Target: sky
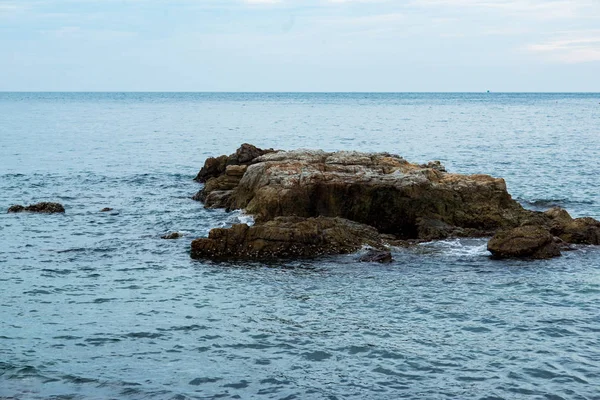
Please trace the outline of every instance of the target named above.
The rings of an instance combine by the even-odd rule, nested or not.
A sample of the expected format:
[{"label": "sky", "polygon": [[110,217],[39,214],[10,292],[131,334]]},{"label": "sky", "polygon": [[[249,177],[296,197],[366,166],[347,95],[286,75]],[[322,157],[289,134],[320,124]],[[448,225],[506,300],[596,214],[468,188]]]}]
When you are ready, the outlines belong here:
[{"label": "sky", "polygon": [[600,92],[600,0],[0,0],[0,91],[234,91],[483,92]]}]

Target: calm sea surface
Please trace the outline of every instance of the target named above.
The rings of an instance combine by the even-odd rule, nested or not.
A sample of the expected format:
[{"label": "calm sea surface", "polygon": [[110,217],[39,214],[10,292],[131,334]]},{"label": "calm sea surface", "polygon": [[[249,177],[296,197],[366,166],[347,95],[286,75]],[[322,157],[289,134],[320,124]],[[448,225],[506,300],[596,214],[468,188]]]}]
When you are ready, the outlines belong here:
[{"label": "calm sea surface", "polygon": [[[413,162],[441,160],[451,172],[488,174],[504,177],[513,196],[531,209],[565,206],[572,215],[600,218],[600,94],[268,94],[0,93],[0,399],[186,399],[190,398],[293,399],[600,399],[600,248],[584,247],[549,261],[490,261],[482,239],[449,240],[394,251],[395,262],[388,265],[359,264],[355,255],[264,264],[198,262],[188,258],[189,242],[214,228],[245,220],[244,214],[205,209],[189,198],[201,187],[192,180],[207,157],[232,152],[243,142],[282,149],[307,148],[394,152]],[[66,215],[4,214],[8,206],[48,200],[64,203]],[[181,231],[187,236],[170,242],[159,238],[168,231]],[[99,213],[103,207],[115,208],[111,213]]]}]

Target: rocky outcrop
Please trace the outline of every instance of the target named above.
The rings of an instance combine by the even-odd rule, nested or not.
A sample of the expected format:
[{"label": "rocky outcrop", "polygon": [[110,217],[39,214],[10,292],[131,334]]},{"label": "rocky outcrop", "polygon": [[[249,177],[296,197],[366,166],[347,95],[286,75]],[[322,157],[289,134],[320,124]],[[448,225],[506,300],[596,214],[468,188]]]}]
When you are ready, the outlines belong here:
[{"label": "rocky outcrop", "polygon": [[204,202],[210,208],[217,208],[221,207],[229,209],[228,204],[232,190],[237,187],[247,168],[254,160],[263,155],[275,152],[273,149],[261,149],[249,144],[245,143],[234,153],[228,156],[224,155],[214,158],[208,158],[204,165],[195,178],[196,182],[205,183],[205,188],[194,195],[192,199]]},{"label": "rocky outcrop", "polygon": [[545,225],[552,234],[558,237],[567,243],[578,244],[600,245],[600,221],[588,217],[573,219],[567,211],[559,207],[555,207],[545,212],[544,215],[548,220]]},{"label": "rocky outcrop", "polygon": [[500,231],[488,242],[488,249],[494,258],[500,259],[507,258],[521,258],[544,259],[560,256],[561,254],[559,246],[553,235],[548,230],[541,226],[527,225],[508,230]]},{"label": "rocky outcrop", "polygon": [[573,250],[572,244],[600,245],[600,222],[590,217],[573,219],[567,211],[559,207],[555,207],[543,213],[532,213],[523,226],[510,230],[499,231],[488,243],[488,249],[492,254],[494,258],[531,258],[536,259],[549,258],[561,255],[561,251]]},{"label": "rocky outcrop", "polygon": [[[208,159],[195,180],[206,183],[194,198],[203,202],[209,208],[242,209],[254,216],[257,225],[251,228],[236,227],[211,231],[209,238],[195,241],[194,257],[244,257],[244,251],[248,251],[248,258],[262,258],[269,254],[293,257],[302,256],[303,250],[289,250],[290,245],[283,246],[281,251],[268,249],[257,253],[254,237],[246,238],[247,232],[260,232],[268,228],[282,233],[283,224],[294,224],[301,228],[303,222],[314,227],[314,220],[319,218],[342,219],[372,227],[379,235],[379,239],[389,243],[406,243],[458,237],[491,236],[500,231],[508,244],[517,250],[513,256],[536,257],[555,253],[551,245],[545,248],[548,235],[569,243],[600,244],[600,222],[590,218],[573,219],[563,209],[552,209],[545,213],[526,210],[509,195],[504,179],[483,175],[464,175],[449,173],[439,161],[422,164],[413,164],[396,155],[387,153],[331,152],[305,150],[285,151],[263,150],[245,143],[232,155]],[[298,248],[309,246],[306,240],[290,236],[282,242],[291,243],[295,241]],[[520,242],[525,248],[535,242],[534,250],[519,250]],[[235,250],[229,250],[217,244],[225,241]],[[535,233],[529,228],[510,231],[525,226],[540,227]],[[332,250],[338,247],[323,244],[325,248]],[[328,249],[322,254],[331,254]]]},{"label": "rocky outcrop", "polygon": [[28,206],[16,205],[10,206],[7,213],[31,212],[38,213],[64,213],[65,211],[64,206],[58,203],[48,202],[42,202]]},{"label": "rocky outcrop", "polygon": [[206,182],[210,179],[222,175],[228,166],[237,165],[247,165],[260,156],[276,151],[272,149],[262,149],[250,144],[244,143],[235,153],[228,156],[224,155],[215,158],[211,157],[206,160],[204,165],[195,178],[196,181],[202,183]]},{"label": "rocky outcrop", "polygon": [[245,224],[234,225],[230,228],[216,228],[211,230],[208,238],[201,238],[193,241],[191,247],[191,258],[260,260],[271,259],[316,257],[316,256],[352,253],[365,246],[382,249],[386,247],[377,231],[372,227],[341,218],[332,218],[322,217],[314,218],[279,217],[259,225],[249,226]]},{"label": "rocky outcrop", "polygon": [[[461,175],[447,173],[439,162],[423,165],[411,164],[399,156],[383,153],[334,152],[299,150],[286,152],[270,152],[250,160],[247,165],[226,168],[209,179],[197,199],[204,201],[207,207],[245,210],[254,216],[258,223],[271,220],[278,216],[295,216],[307,218],[320,216],[345,218],[375,227],[382,233],[389,233],[404,239],[438,239],[451,236],[488,235],[500,228],[517,226],[529,214],[507,192],[504,180],[485,175]],[[205,176],[216,169],[205,166],[199,175]]]}]

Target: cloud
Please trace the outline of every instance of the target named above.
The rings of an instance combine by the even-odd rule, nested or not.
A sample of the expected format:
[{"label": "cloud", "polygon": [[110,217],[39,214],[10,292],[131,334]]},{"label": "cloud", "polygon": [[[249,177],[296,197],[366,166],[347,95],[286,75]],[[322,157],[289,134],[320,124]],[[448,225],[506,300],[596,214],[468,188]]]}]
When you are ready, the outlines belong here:
[{"label": "cloud", "polygon": [[320,22],[332,24],[336,24],[350,26],[354,26],[377,25],[400,22],[406,19],[406,15],[399,13],[390,13],[386,14],[382,14],[359,16],[344,16],[324,18],[320,20]]},{"label": "cloud", "polygon": [[28,7],[27,6],[23,4],[19,4],[12,2],[4,2],[0,0],[0,16],[13,14],[24,10]]},{"label": "cloud", "polygon": [[53,35],[60,38],[72,36],[79,34],[81,32],[81,28],[78,26],[66,26],[50,31],[46,31],[42,32],[45,33]]},{"label": "cloud", "polygon": [[542,55],[550,60],[563,63],[573,64],[600,61],[600,31],[590,31],[586,32],[571,33],[562,38],[529,45],[525,48],[532,53]]},{"label": "cloud", "polygon": [[47,38],[65,40],[80,40],[88,42],[107,41],[113,41],[115,40],[120,41],[138,36],[137,33],[128,31],[104,29],[83,29],[79,26],[64,26],[59,28],[50,30],[43,30],[39,32]]},{"label": "cloud", "polygon": [[538,20],[575,18],[581,16],[589,16],[590,12],[600,17],[600,3],[593,0],[414,0],[411,4],[420,7],[451,8],[474,9],[493,11],[516,16],[524,16]]}]

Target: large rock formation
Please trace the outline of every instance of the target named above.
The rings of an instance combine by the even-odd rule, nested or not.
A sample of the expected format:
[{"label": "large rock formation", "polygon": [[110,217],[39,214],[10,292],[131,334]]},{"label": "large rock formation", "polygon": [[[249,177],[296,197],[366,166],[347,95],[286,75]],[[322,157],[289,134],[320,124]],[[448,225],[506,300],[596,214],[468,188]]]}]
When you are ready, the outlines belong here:
[{"label": "large rock formation", "polygon": [[[509,196],[504,179],[483,175],[463,175],[448,173],[438,161],[420,165],[410,163],[399,156],[386,153],[331,152],[305,150],[287,151],[264,150],[245,144],[232,155],[208,159],[195,180],[205,183],[204,188],[193,197],[211,208],[242,209],[254,216],[259,230],[261,225],[280,217],[291,217],[307,219],[317,217],[342,218],[373,227],[380,233],[402,240],[431,240],[463,236],[491,236],[498,231],[503,231],[525,225],[538,225],[569,243],[599,244],[600,238],[600,222],[590,218],[573,219],[563,210],[553,210],[543,213],[527,210]],[[234,237],[242,241],[241,228],[235,227],[227,240],[232,243]],[[199,256],[199,251],[193,251],[192,256]],[[222,229],[216,235],[226,235]],[[287,240],[294,242],[295,238],[291,236]]]},{"label": "large rock formation", "polygon": [[28,206],[16,205],[10,206],[7,213],[31,212],[38,213],[64,213],[65,211],[64,207],[60,203],[46,202],[42,202]]},{"label": "large rock formation", "polygon": [[439,163],[424,165],[411,164],[399,156],[383,153],[374,154],[353,152],[328,153],[321,151],[298,150],[286,152],[271,152],[247,161],[247,165],[230,165],[217,174],[209,160],[198,176],[208,177],[204,189],[195,197],[205,202],[207,207],[245,210],[254,216],[258,223],[271,220],[278,216],[316,217],[321,216],[345,218],[372,226],[384,233],[390,233],[402,238],[438,239],[450,236],[488,235],[499,228],[516,226],[529,215],[507,192],[504,180],[485,175],[460,175],[447,173]]}]

